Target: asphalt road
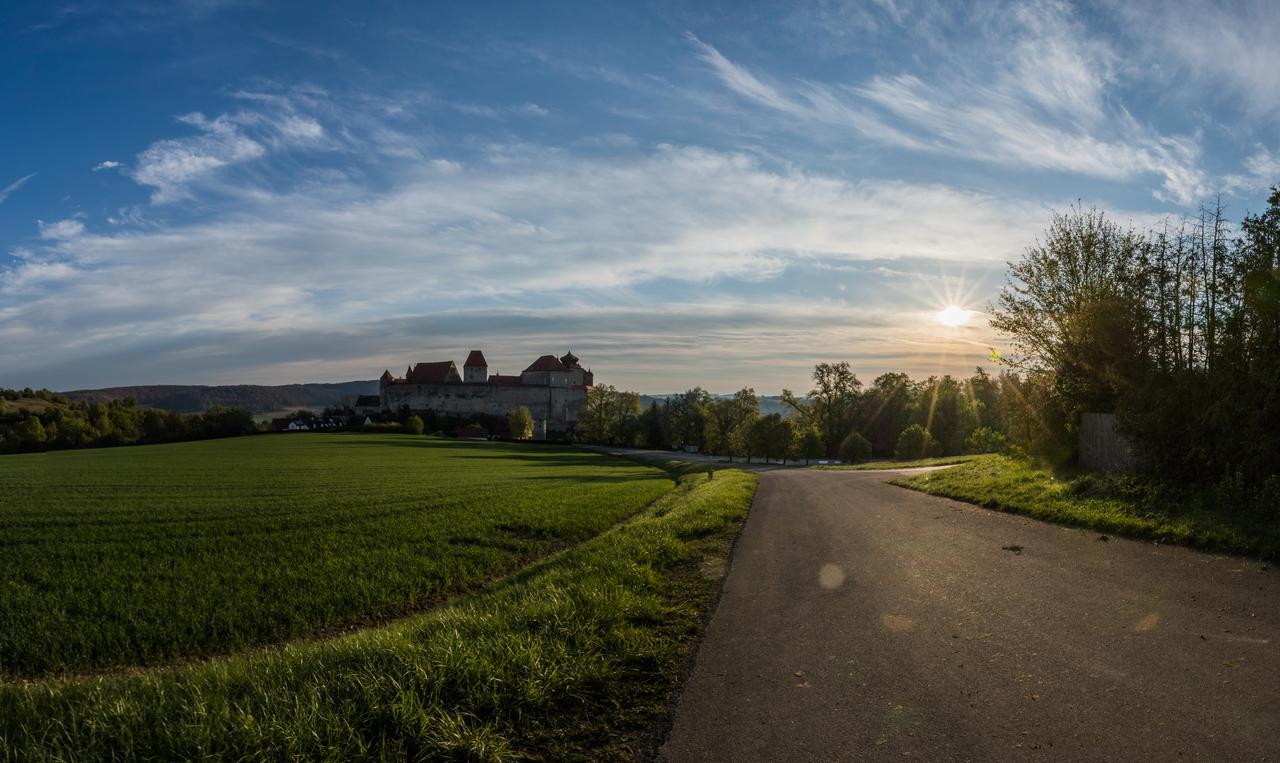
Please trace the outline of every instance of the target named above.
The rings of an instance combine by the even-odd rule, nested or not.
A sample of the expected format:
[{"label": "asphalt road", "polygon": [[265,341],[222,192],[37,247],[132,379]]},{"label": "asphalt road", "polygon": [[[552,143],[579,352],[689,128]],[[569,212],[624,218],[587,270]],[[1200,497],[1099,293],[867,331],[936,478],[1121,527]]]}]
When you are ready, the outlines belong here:
[{"label": "asphalt road", "polygon": [[970,506],[885,485],[886,473],[776,470],[761,474],[759,490],[734,555],[723,593],[676,710],[673,730],[660,754],[672,761],[757,761],[891,759],[1220,760],[1280,759],[1280,574],[1255,561],[1111,538]]}]

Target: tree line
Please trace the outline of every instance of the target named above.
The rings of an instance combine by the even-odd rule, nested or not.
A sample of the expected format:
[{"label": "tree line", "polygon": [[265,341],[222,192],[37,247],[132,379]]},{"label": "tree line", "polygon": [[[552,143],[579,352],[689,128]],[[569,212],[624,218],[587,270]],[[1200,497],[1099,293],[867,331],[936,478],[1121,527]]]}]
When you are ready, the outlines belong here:
[{"label": "tree line", "polygon": [[576,431],[577,439],[609,445],[677,449],[693,446],[701,452],[748,459],[805,460],[832,458],[855,461],[873,457],[914,458],[994,451],[1017,446],[1036,429],[1026,423],[1031,417],[1020,403],[1022,378],[1007,372],[994,377],[979,367],[971,377],[934,376],[917,382],[904,373],[883,373],[865,388],[847,362],[817,363],[812,374],[813,387],[802,396],[785,389],[781,398],[789,413],[761,415],[758,398],[751,387],[726,396],[715,396],[697,387],[644,408],[638,394],[603,385],[591,389]]},{"label": "tree line", "polygon": [[252,414],[242,409],[213,408],[198,414],[186,414],[138,406],[132,398],[105,402],[69,402],[65,396],[45,390],[16,390],[0,389],[0,453],[26,452],[138,444],[149,444],[235,436],[257,432]]},{"label": "tree line", "polygon": [[1240,501],[1280,511],[1280,188],[1272,188],[1265,210],[1231,226],[1220,200],[1202,208],[1197,216],[1145,230],[1121,227],[1097,210],[1077,208],[1055,216],[1043,239],[1010,266],[1009,279],[992,308],[992,325],[1011,339],[1013,351],[1005,361],[1027,377],[1025,396],[1040,415],[1039,453],[1058,461],[1071,458],[1079,414],[1088,411],[1115,413],[1121,431],[1133,444],[1140,468],[1174,482],[1237,485]]}]

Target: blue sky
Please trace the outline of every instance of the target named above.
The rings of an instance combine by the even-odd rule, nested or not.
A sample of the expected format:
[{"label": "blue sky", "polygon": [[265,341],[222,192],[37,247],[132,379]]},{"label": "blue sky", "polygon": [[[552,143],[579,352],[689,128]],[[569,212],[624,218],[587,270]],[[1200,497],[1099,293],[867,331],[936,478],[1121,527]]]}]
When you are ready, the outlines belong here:
[{"label": "blue sky", "polygon": [[[1139,226],[1181,217],[1220,192],[1233,218],[1261,208],[1267,186],[1280,181],[1280,22],[1267,3],[986,3],[899,2],[490,4],[186,2],[6,3],[0,17],[0,336],[0,386],[70,388],[153,383],[278,383],[371,378],[414,361],[462,357],[477,346],[502,373],[517,372],[538,355],[572,348],[605,382],[650,393],[687,388],[804,389],[814,361],[849,359],[865,381],[884,370],[966,373],[999,345],[980,314],[1003,280],[1004,263],[1033,241],[1053,211],[1079,200]],[[942,327],[933,316],[952,302],[975,312],[964,327]]]}]

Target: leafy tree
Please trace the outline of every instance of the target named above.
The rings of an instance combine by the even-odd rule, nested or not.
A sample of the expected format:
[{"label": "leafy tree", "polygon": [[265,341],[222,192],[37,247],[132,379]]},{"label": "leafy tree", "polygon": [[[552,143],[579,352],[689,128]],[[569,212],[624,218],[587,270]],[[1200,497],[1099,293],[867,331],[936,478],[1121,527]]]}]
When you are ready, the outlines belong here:
[{"label": "leafy tree", "polygon": [[912,424],[901,433],[895,451],[895,457],[900,460],[911,460],[923,458],[935,454],[938,448],[937,443],[928,430],[918,424]]},{"label": "leafy tree", "polygon": [[664,449],[670,446],[664,437],[663,410],[656,401],[652,401],[647,409],[641,414],[639,426],[641,444],[649,448]]},{"label": "leafy tree", "polygon": [[785,460],[789,452],[792,436],[791,423],[776,412],[754,419],[750,426],[751,449],[754,453],[765,456],[766,460],[771,459]]},{"label": "leafy tree", "polygon": [[405,421],[403,426],[406,433],[413,435],[419,435],[423,434],[425,427],[423,420],[418,415],[410,415]]},{"label": "leafy tree", "polygon": [[519,406],[508,413],[508,430],[511,438],[523,440],[531,439],[533,435],[534,422],[529,409],[525,406]]},{"label": "leafy tree", "polygon": [[709,400],[706,406],[705,424],[706,430],[704,441],[705,449],[709,452],[726,454],[732,459],[734,452],[731,434],[739,425],[758,416],[759,412],[759,401],[752,388],[744,388],[735,393],[732,397]]},{"label": "leafy tree", "polygon": [[38,416],[29,413],[23,419],[17,431],[17,438],[21,448],[29,450],[37,450],[42,448],[46,440],[46,431]]},{"label": "leafy tree", "polygon": [[972,431],[965,442],[965,452],[972,454],[995,453],[1005,450],[1007,443],[1007,438],[1002,434],[988,427],[980,427]]},{"label": "leafy tree", "polygon": [[916,403],[917,389],[905,373],[886,373],[877,377],[860,399],[860,418],[863,423],[861,429],[865,437],[871,442],[873,453],[888,456],[892,456],[899,435],[909,424]]},{"label": "leafy tree", "polygon": [[816,429],[801,424],[793,427],[793,439],[792,456],[796,459],[804,459],[806,464],[813,459],[822,459],[825,455],[825,447],[821,436]]},{"label": "leafy tree", "polygon": [[872,447],[870,442],[857,431],[848,434],[841,443],[839,450],[839,456],[843,461],[851,463],[866,460],[872,455]]},{"label": "leafy tree", "polygon": [[828,454],[834,453],[846,433],[853,428],[857,415],[861,384],[847,362],[817,364],[812,375],[814,386],[804,399],[798,398],[787,389],[782,391],[782,403],[794,410],[804,424],[816,428],[822,436]]}]

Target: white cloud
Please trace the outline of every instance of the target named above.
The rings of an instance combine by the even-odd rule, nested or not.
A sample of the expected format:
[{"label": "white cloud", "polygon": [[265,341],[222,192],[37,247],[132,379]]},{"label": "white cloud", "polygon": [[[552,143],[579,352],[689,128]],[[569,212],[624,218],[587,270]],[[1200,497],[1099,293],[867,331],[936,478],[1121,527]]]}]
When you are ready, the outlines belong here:
[{"label": "white cloud", "polygon": [[1138,44],[1138,59],[1148,75],[1155,77],[1172,93],[1184,95],[1197,104],[1227,96],[1234,100],[1242,112],[1251,117],[1280,118],[1280,20],[1275,3],[1269,0],[1126,0],[1110,0],[1109,4],[1123,28]]},{"label": "white cloud", "polygon": [[40,237],[49,240],[66,240],[75,238],[84,232],[85,227],[81,221],[73,219],[66,219],[47,224],[42,220],[37,221]]},{"label": "white cloud", "polygon": [[783,84],[769,83],[690,34],[697,51],[725,87],[747,100],[789,116],[793,128],[811,131],[815,125],[843,127],[886,144],[917,151],[945,154],[1019,168],[1064,171],[1115,180],[1129,180],[1149,174],[1162,179],[1157,197],[1188,205],[1205,192],[1205,176],[1199,167],[1200,149],[1197,136],[1165,136],[1137,120],[1117,104],[1111,90],[1118,55],[1105,43],[1090,36],[1067,5],[1049,1],[1011,6],[991,15],[982,39],[959,54],[945,48],[930,51],[937,65],[924,76],[907,73],[874,76],[857,83],[839,84],[805,81]]},{"label": "white cloud", "polygon": [[231,117],[224,115],[208,121],[202,114],[194,113],[180,117],[179,121],[198,128],[201,133],[188,137],[158,141],[139,154],[131,175],[136,182],[156,188],[151,198],[154,203],[170,202],[190,196],[189,185],[225,166],[265,156],[266,149],[259,143],[246,135]]},{"label": "white cloud", "polygon": [[[14,374],[71,362],[90,348],[135,380],[162,361],[131,356],[140,346],[182,346],[207,357],[248,352],[270,337],[287,338],[310,330],[338,334],[399,316],[446,315],[463,307],[537,305],[539,311],[574,304],[616,303],[614,309],[667,313],[671,300],[662,282],[719,292],[714,285],[730,278],[742,287],[812,263],[901,258],[996,263],[1014,255],[1038,230],[1047,212],[1036,206],[935,185],[846,180],[795,171],[771,171],[745,155],[671,146],[624,157],[577,157],[559,151],[520,145],[501,152],[503,163],[427,161],[406,169],[405,180],[387,192],[374,192],[347,184],[285,194],[261,194],[208,221],[155,229],[118,228],[106,233],[87,232],[77,219],[40,226],[48,244],[29,253],[22,267],[0,273],[0,290],[10,297],[15,310],[0,314],[0,365]],[[787,314],[796,326],[849,320],[852,308],[791,295],[747,299],[755,317],[735,332],[735,352],[744,355],[750,332],[769,334]],[[712,318],[689,308],[685,324],[666,324],[667,335],[650,340],[673,347],[696,343]],[[379,337],[371,327],[366,351],[419,351],[411,334]],[[493,334],[522,332],[520,317],[494,327]],[[273,367],[278,359],[260,355],[237,368]],[[57,265],[57,280],[37,279],[33,267]],[[786,329],[792,343],[803,340],[802,328]],[[312,359],[333,352],[315,348]]]},{"label": "white cloud", "polygon": [[36,173],[31,173],[16,180],[0,190],[0,205],[13,193],[19,189],[28,182],[31,178],[35,177]]},{"label": "white cloud", "polygon": [[121,167],[122,163],[117,161],[107,160],[101,162],[92,168],[92,171],[96,172],[104,170],[108,170]]},{"label": "white cloud", "polygon": [[1264,146],[1259,145],[1254,152],[1243,161],[1243,173],[1226,175],[1222,179],[1222,190],[1227,192],[1236,191],[1254,192],[1263,191],[1275,185],[1280,185],[1280,152],[1271,151]]}]

